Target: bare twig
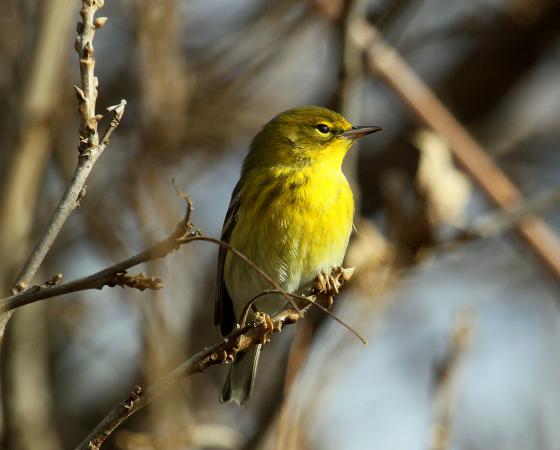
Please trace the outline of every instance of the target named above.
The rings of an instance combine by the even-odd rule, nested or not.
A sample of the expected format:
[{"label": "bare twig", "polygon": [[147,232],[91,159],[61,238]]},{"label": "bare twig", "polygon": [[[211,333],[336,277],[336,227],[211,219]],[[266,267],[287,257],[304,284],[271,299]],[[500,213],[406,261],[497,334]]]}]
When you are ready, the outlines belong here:
[{"label": "bare twig", "polygon": [[[357,43],[367,50],[367,58],[370,70],[380,75],[422,120],[447,140],[456,159],[478,184],[498,206],[505,209],[514,207],[523,203],[523,196],[516,186],[492,160],[480,145],[439,100],[400,56],[396,50],[388,45],[374,26],[363,21],[354,26],[353,36]],[[534,251],[541,261],[557,279],[560,279],[560,240],[550,228],[539,216],[529,214],[516,223],[519,235]]]},{"label": "bare twig", "polygon": [[[28,254],[30,247],[29,239],[36,214],[36,206],[43,179],[42,175],[48,160],[53,144],[54,133],[53,126],[60,108],[59,102],[63,85],[66,53],[65,43],[70,35],[73,18],[73,0],[46,0],[37,4],[37,23],[33,23],[34,35],[32,47],[21,46],[20,60],[25,62],[25,70],[18,75],[18,71],[8,71],[7,61],[3,60],[3,73],[22,76],[22,80],[13,80],[11,91],[19,99],[4,116],[10,118],[11,123],[2,138],[2,147],[0,159],[0,229],[2,233],[0,240],[0,255],[4,256],[0,262],[0,285],[2,290],[7,290]],[[7,13],[7,4],[3,4],[3,13]]]},{"label": "bare twig", "polygon": [[[94,74],[93,40],[96,29],[102,27],[108,19],[104,18],[94,19],[96,11],[103,6],[103,0],[83,0],[80,14],[83,22],[78,23],[78,35],[75,48],[79,56],[81,79],[81,87],[74,86],[79,103],[80,123],[80,137],[78,162],[73,176],[53,214],[45,231],[36,245],[12,287],[12,293],[17,293],[25,289],[35,274],[72,211],[79,205],[79,201],[85,192],[85,182],[95,163],[108,144],[109,137],[119,124],[124,111],[126,102],[122,99],[120,104],[110,108],[112,115],[111,122],[100,142],[96,124],[103,117],[95,114],[95,104],[97,96],[97,87],[98,81]],[[9,315],[0,317],[0,338],[7,322]]]},{"label": "bare twig", "polygon": [[295,323],[309,307],[312,303],[323,302],[327,305],[332,301],[333,291],[315,291],[313,298],[309,298],[309,304],[299,311],[292,309],[287,309],[271,317],[272,325],[262,317],[256,318],[246,325],[234,331],[221,342],[204,349],[176,368],[157,382],[146,388],[136,386],[125,401],[118,404],[110,412],[76,448],[76,450],[98,450],[111,433],[129,417],[158,397],[179,380],[196,373],[201,373],[211,366],[231,363],[238,352],[243,352],[254,346],[262,343],[270,334],[282,332],[284,326]]},{"label": "bare twig", "polygon": [[[25,290],[0,300],[0,314],[28,304],[74,292],[92,289],[101,289],[105,286],[126,286],[139,289],[144,288],[157,289],[161,288],[161,278],[145,278],[142,274],[130,277],[126,275],[126,270],[134,266],[156,259],[163,258],[183,245],[198,241],[210,242],[223,247],[238,257],[254,270],[273,287],[279,294],[284,296],[294,309],[299,312],[300,308],[293,299],[295,295],[287,292],[256,264],[229,244],[218,239],[202,235],[200,230],[195,230],[190,220],[193,207],[191,199],[173,183],[178,195],[185,200],[187,206],[185,216],[176,226],[175,230],[166,238],[156,243],[149,248],[131,257],[93,274],[65,283],[61,283],[61,276],[56,276],[41,286],[33,286]],[[349,279],[348,269],[342,274],[338,274],[344,279]]]},{"label": "bare twig", "polygon": [[56,276],[41,286],[35,286],[11,296],[0,300],[0,313],[41,300],[83,290],[94,289],[101,289],[105,286],[127,286],[137,288],[144,288],[157,289],[161,288],[161,279],[152,277],[146,279],[142,274],[135,276],[126,276],[126,270],[132,267],[154,259],[162,258],[176,250],[182,245],[200,237],[199,231],[193,231],[193,226],[190,220],[193,208],[192,201],[182,191],[177,193],[186,201],[186,211],[184,216],[177,224],[174,231],[166,238],[156,243],[149,248],[137,254],[111,266],[88,276],[65,283],[60,283],[62,276]]},{"label": "bare twig", "polygon": [[216,244],[226,249],[241,259],[252,268],[263,278],[267,281],[291,304],[295,311],[300,312],[299,306],[294,302],[292,294],[288,293],[277,283],[262,269],[248,258],[229,244],[218,239],[201,235],[190,237],[189,236],[188,241],[204,241]]},{"label": "bare twig", "polygon": [[162,279],[157,277],[147,277],[142,273],[136,275],[130,276],[123,273],[118,273],[110,280],[106,284],[107,286],[112,287],[118,286],[123,287],[127,287],[140,290],[141,291],[148,289],[153,290],[160,290],[163,286]]},{"label": "bare twig", "polygon": [[[301,300],[304,306],[308,304],[314,306],[345,328],[359,340],[362,344],[367,345],[367,340],[359,334],[356,330],[332,313],[329,308],[322,305],[314,300],[314,295],[311,291],[308,295],[300,295],[292,293],[286,293],[291,297],[294,299]],[[253,297],[245,306],[240,316],[240,325],[243,326],[247,320],[250,309],[257,300],[263,297],[274,294],[282,294],[287,292],[286,291],[276,290],[265,290]],[[353,275],[353,269],[343,269],[346,270],[351,270],[348,276],[343,279],[347,280]],[[337,268],[333,268],[335,271]]]},{"label": "bare twig", "polygon": [[113,110],[113,117],[109,126],[103,136],[102,143],[91,149],[86,150],[82,150],[76,170],[73,177],[55,211],[48,225],[46,230],[27,261],[12,288],[13,293],[21,292],[27,285],[36,272],[70,214],[78,206],[80,201],[84,194],[85,182],[95,162],[107,146],[109,136],[118,125],[122,116],[126,103],[123,99],[120,104]]}]

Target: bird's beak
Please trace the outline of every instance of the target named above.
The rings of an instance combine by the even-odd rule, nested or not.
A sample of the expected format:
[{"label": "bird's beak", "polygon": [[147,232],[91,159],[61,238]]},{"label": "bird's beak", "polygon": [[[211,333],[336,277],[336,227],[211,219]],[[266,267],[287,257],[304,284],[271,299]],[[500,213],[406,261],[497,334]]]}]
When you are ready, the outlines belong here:
[{"label": "bird's beak", "polygon": [[353,140],[358,139],[370,134],[383,130],[383,128],[379,126],[353,126],[350,130],[346,131],[341,134],[345,138]]}]

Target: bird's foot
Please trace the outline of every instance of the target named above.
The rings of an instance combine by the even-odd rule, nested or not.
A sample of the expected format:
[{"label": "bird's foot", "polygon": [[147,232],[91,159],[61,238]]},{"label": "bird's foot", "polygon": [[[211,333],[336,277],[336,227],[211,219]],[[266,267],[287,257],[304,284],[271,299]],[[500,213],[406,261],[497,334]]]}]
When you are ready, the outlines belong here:
[{"label": "bird's foot", "polygon": [[263,331],[260,344],[264,345],[270,342],[269,336],[275,331],[275,327],[274,323],[269,315],[265,313],[261,312],[256,312],[254,318],[255,322],[257,326],[262,326]]},{"label": "bird's foot", "polygon": [[343,271],[342,267],[335,267],[332,271],[328,273],[324,271],[320,272],[317,276],[316,281],[316,289],[319,294],[325,294],[323,295],[333,296],[339,293],[339,289],[342,285],[341,278]]}]

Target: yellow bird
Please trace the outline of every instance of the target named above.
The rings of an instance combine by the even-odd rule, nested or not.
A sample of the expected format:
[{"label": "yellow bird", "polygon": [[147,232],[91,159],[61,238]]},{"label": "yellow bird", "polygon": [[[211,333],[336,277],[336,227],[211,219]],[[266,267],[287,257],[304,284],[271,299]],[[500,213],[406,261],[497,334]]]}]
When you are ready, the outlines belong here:
[{"label": "yellow bird", "polygon": [[[233,192],[223,227],[221,238],[248,257],[288,292],[299,293],[311,286],[319,272],[330,272],[332,267],[342,265],[352,228],[354,208],[353,194],[341,168],[344,157],[356,139],[380,130],[377,126],[353,126],[341,115],[323,107],[305,106],[280,113],[264,126],[254,138],[244,161],[240,179]],[[224,337],[234,329],[243,308],[248,301],[263,290],[271,288],[270,284],[239,258],[221,247],[218,257],[214,321]],[[221,402],[234,401],[241,405],[247,402],[253,386],[260,349],[259,345],[245,353],[239,353],[229,369],[220,398]],[[272,316],[286,307],[286,299],[279,295],[261,298],[257,309]]]}]

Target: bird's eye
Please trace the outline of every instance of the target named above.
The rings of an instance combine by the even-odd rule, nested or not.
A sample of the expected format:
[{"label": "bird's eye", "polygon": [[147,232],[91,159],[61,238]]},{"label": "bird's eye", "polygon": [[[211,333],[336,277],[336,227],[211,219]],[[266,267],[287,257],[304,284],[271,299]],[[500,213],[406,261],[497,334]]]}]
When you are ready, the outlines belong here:
[{"label": "bird's eye", "polygon": [[315,126],[315,128],[322,134],[327,134],[330,132],[330,128],[325,124],[320,124]]}]

